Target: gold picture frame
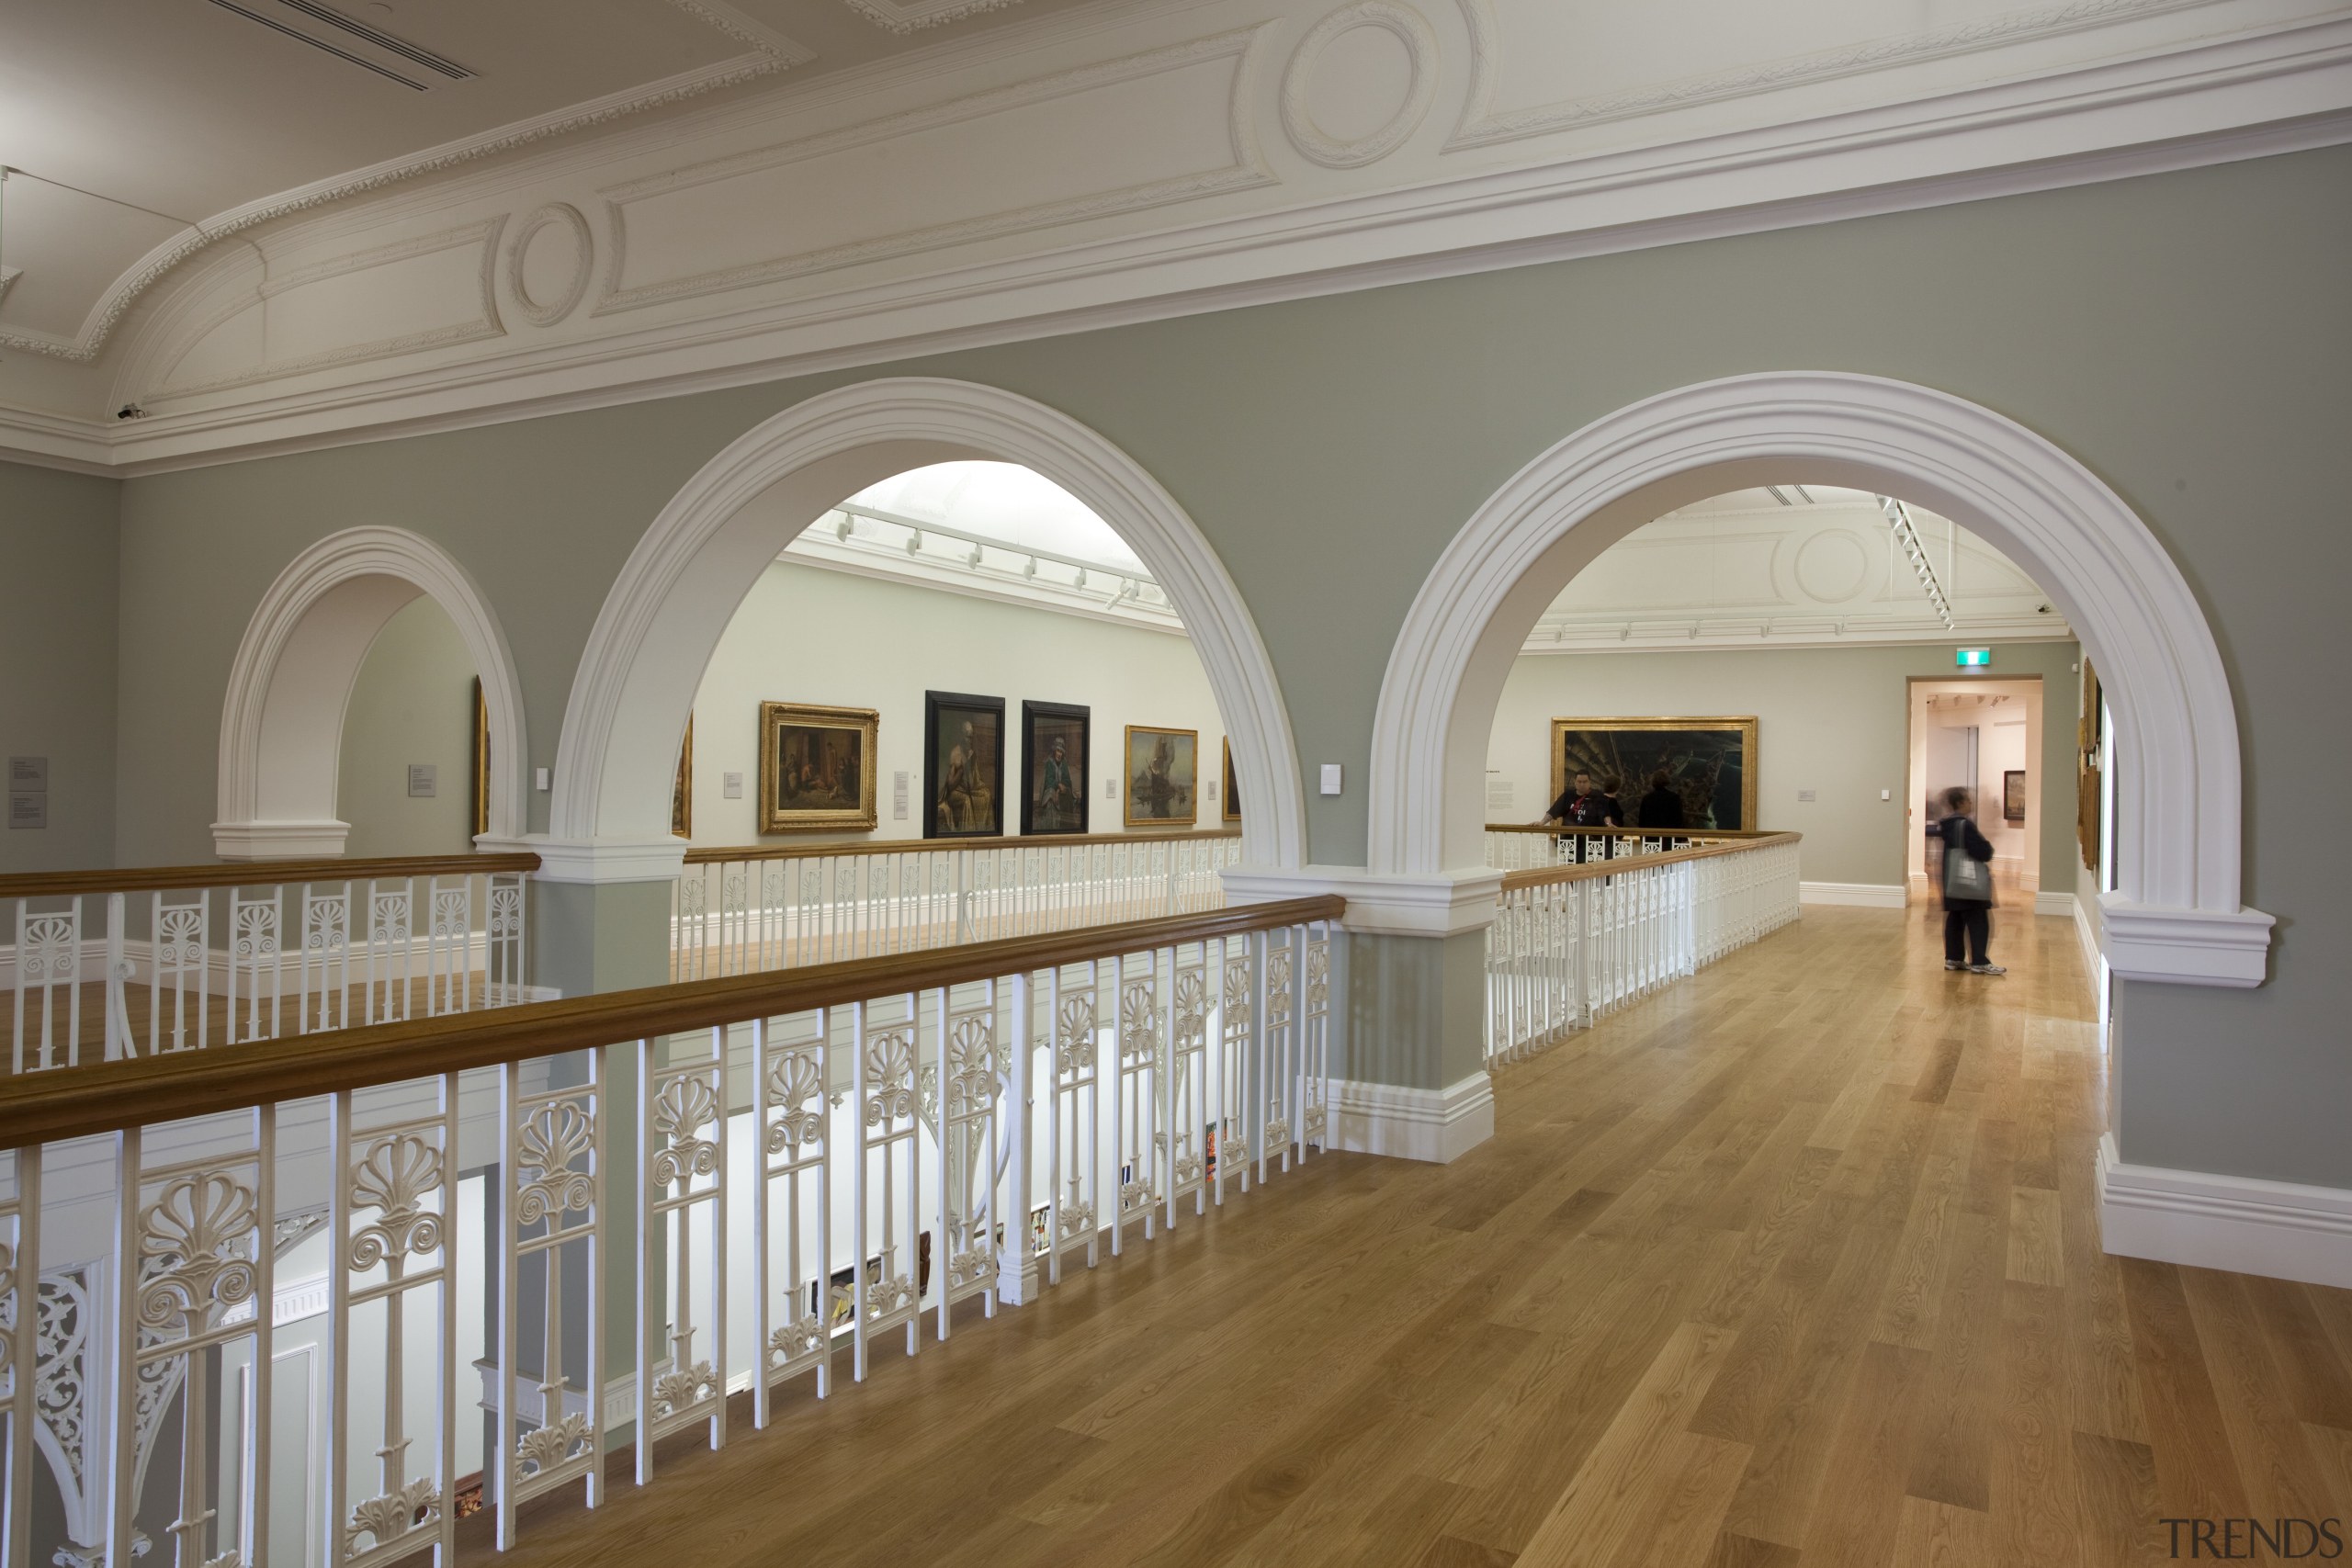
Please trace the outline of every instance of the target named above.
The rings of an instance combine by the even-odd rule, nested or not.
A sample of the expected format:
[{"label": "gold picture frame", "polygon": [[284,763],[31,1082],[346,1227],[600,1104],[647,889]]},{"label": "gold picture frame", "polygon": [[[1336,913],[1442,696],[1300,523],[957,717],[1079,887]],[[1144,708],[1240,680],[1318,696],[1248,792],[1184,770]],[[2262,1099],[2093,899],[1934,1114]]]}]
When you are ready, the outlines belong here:
[{"label": "gold picture frame", "polygon": [[764,834],[820,831],[870,831],[877,827],[878,710],[766,701],[760,704],[758,831]]},{"label": "gold picture frame", "polygon": [[672,832],[673,836],[691,839],[692,832],[694,716],[690,713],[684,728],[673,784]]},{"label": "gold picture frame", "polygon": [[1221,805],[1222,821],[1227,825],[1238,825],[1241,821],[1241,808],[1237,774],[1234,768],[1229,737],[1222,741]]},{"label": "gold picture frame", "polygon": [[[1758,721],[1755,716],[1724,716],[1554,717],[1550,729],[1552,799],[1555,803],[1569,784],[1572,765],[1595,773],[1597,784],[1611,774],[1621,780],[1619,800],[1628,812],[1646,788],[1649,775],[1662,766],[1675,778],[1675,787],[1685,795],[1686,818],[1690,829],[1753,829],[1757,825]],[[1738,820],[1724,823],[1735,799]]]},{"label": "gold picture frame", "polygon": [[1124,825],[1128,828],[1160,829],[1192,827],[1197,823],[1199,787],[1199,738],[1197,730],[1132,725],[1125,727],[1122,758]]}]

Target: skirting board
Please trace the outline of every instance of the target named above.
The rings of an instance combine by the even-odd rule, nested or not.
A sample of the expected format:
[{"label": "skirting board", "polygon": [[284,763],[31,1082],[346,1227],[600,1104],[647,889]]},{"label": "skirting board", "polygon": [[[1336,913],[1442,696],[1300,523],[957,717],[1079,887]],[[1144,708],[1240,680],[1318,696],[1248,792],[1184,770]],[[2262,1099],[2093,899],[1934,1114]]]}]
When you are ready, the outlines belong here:
[{"label": "skirting board", "polygon": [[1879,885],[1815,882],[1799,884],[1801,904],[1831,905],[1901,909],[1907,906],[1907,892],[1904,885]]},{"label": "skirting board", "polygon": [[2074,919],[2078,910],[2074,894],[2063,892],[2038,892],[2033,897],[2033,911],[2035,915]]},{"label": "skirting board", "polygon": [[2352,1190],[2125,1164],[2111,1133],[2101,1139],[2098,1184],[2103,1245],[2108,1253],[2352,1289]]},{"label": "skirting board", "polygon": [[1483,1070],[1442,1089],[1423,1089],[1337,1079],[1329,1085],[1337,1149],[1447,1164],[1494,1135],[1494,1109],[1490,1079]]},{"label": "skirting board", "polygon": [[2095,987],[2104,998],[2105,982],[2101,968],[2103,953],[2089,899],[2076,897],[2075,901],[2073,914],[2077,935],[2082,949],[2086,974],[2092,977]]}]

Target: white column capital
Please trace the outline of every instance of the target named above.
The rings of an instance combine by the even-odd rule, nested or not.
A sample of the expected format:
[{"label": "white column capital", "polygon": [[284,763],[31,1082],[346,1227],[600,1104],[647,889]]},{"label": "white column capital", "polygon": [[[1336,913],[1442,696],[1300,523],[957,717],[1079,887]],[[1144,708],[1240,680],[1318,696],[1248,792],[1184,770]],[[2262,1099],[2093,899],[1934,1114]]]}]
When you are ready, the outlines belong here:
[{"label": "white column capital", "polygon": [[1495,919],[1503,873],[1493,868],[1475,867],[1428,874],[1377,874],[1363,867],[1309,865],[1299,869],[1240,864],[1221,873],[1229,903],[1242,905],[1337,893],[1349,901],[1342,923],[1349,931],[1444,938],[1487,928]]},{"label": "white column capital", "polygon": [[674,881],[681,873],[688,842],[674,836],[641,840],[615,838],[570,839],[540,834],[510,837],[477,836],[475,845],[484,852],[536,852],[542,861],[536,880],[576,884],[603,884]]},{"label": "white column capital", "polygon": [[2120,978],[2159,983],[2253,987],[2263,984],[2274,916],[2245,907],[2231,912],[2183,908],[2141,903],[2109,891],[2099,896],[2103,951],[2111,971]]}]

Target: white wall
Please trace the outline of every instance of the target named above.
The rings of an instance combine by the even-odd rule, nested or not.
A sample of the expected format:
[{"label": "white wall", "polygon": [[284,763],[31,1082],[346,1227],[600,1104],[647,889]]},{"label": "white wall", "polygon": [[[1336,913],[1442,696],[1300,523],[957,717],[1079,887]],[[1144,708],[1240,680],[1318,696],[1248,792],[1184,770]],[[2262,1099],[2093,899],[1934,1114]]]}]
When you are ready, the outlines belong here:
[{"label": "white wall", "polygon": [[[475,671],[457,628],[438,604],[422,595],[391,616],[371,645],[346,705],[337,781],[337,812],[351,828],[345,852],[351,857],[459,854],[472,849],[471,763]],[[436,765],[436,794],[429,799],[408,795],[408,769],[412,761]]]},{"label": "white wall", "polygon": [[[1007,831],[1018,831],[1020,705],[1024,699],[1091,707],[1090,831],[1122,831],[1122,800],[1104,796],[1104,782],[1117,780],[1124,727],[1131,723],[1199,730],[1203,793],[1197,827],[1218,827],[1220,805],[1205,794],[1220,778],[1223,728],[1202,666],[1190,640],[1171,634],[780,561],[763,573],[723,634],[695,702],[694,842],[702,846],[755,842],[760,703],[772,700],[873,708],[879,712],[878,828],[873,835],[772,834],[767,842],[920,839],[924,693],[938,690],[1006,698]],[[893,819],[892,778],[899,770],[910,773],[910,815]],[[723,779],[729,771],[742,774],[741,798],[725,798]]]},{"label": "white wall", "polygon": [[[2074,794],[2071,703],[2064,700],[2079,675],[2071,671],[2049,679],[1916,681],[1911,686],[1911,756],[1909,798],[1924,808],[1932,793],[1953,783],[1968,785],[1976,793],[1978,825],[1994,845],[1997,868],[2019,875],[2024,889],[2071,892],[2080,867],[2072,826]],[[1928,761],[1934,735],[1970,728],[1978,730],[1977,777],[1948,779]],[[2013,768],[2026,772],[2026,819],[2012,827],[2003,818],[2004,773]],[[1914,835],[1908,867],[1915,886],[1925,886],[1928,872],[1924,835]],[[1953,694],[2007,698],[2005,702],[1959,707],[1930,707],[1931,697]],[[2043,715],[2046,695],[2070,712],[2059,721],[2055,748]],[[2044,852],[2043,817],[2052,802],[2061,815],[2059,830]]]},{"label": "white wall", "polygon": [[[1489,821],[1534,821],[1548,804],[1550,723],[1555,716],[1751,715],[1758,716],[1758,827],[1802,832],[1801,874],[1806,881],[1897,887],[1916,860],[1909,799],[1913,679],[1947,676],[1952,669],[1950,646],[1883,646],[1526,655],[1516,661],[1498,705],[1489,744],[1489,781],[1510,784],[1510,807],[1488,806]],[[1995,657],[2004,671],[2041,675],[2058,733],[2072,734],[2078,648],[2071,643],[2000,644]],[[2071,754],[2063,749],[2043,758],[2042,773],[2064,772],[2030,781],[2030,802],[2073,795]],[[2043,886],[2072,888],[2072,833],[2043,844]]]}]

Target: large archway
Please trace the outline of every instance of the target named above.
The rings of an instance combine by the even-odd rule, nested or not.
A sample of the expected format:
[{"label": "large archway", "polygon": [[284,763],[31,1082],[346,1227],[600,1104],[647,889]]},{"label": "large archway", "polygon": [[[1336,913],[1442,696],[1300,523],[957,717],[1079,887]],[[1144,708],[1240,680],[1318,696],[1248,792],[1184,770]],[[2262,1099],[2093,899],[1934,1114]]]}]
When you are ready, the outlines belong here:
[{"label": "large archway", "polygon": [[1245,856],[1253,863],[1295,867],[1304,861],[1304,807],[1290,728],[1270,659],[1238,590],[1199,530],[1159,482],[1100,434],[1046,406],[991,387],[944,379],[891,378],[816,396],[762,423],[712,458],[663,509],[628,559],[593,627],[567,706],[554,778],[549,836],[558,844],[594,845],[604,866],[581,875],[662,875],[679,852],[669,833],[673,762],[699,681],[729,619],[763,569],[812,520],[847,496],[886,477],[928,464],[978,457],[1022,464],[1070,491],[1121,535],[1168,592],[1195,645],[1228,731],[1245,799]]},{"label": "large archway", "polygon": [[2117,738],[2116,890],[2101,898],[2109,964],[2123,977],[2247,987],[2263,979],[2270,917],[2240,907],[2241,782],[2237,726],[2225,671],[2200,606],[2161,544],[2125,502],[2080,463],[2032,432],[1984,408],[1927,388],[1855,374],[1794,372],[1728,378],[1659,395],[1594,422],[1531,462],[1483,505],[1443,552],[1408,612],[1384,679],[1373,739],[1368,857],[1374,875],[1428,876],[1480,864],[1484,757],[1489,724],[1505,676],[1531,625],[1557,592],[1606,547],[1653,516],[1726,489],[1807,479],[1907,496],[1981,534],[2035,575],[2075,627],[2106,682]]},{"label": "large archway", "polygon": [[506,639],[486,600],[461,566],[437,546],[404,529],[366,526],[332,535],[297,555],[262,596],[232,663],[220,737],[216,851],[224,860],[335,856],[343,852],[347,826],[336,817],[338,767],[346,703],[371,644],[394,614],[423,594],[434,598],[453,622],[481,682],[490,745],[488,836],[511,839],[524,831],[523,788],[527,758],[520,686]]}]

